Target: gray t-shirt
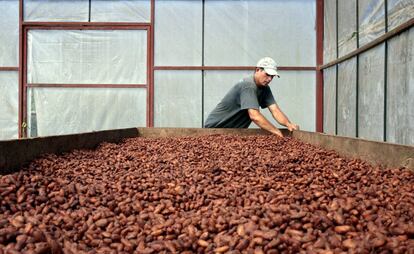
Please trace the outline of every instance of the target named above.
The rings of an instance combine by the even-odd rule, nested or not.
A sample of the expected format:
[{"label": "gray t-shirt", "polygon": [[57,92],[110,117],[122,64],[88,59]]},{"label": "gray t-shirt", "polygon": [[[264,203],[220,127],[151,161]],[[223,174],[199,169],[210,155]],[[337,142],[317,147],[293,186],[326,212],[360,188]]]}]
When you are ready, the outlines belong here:
[{"label": "gray t-shirt", "polygon": [[205,122],[204,127],[209,128],[247,128],[251,124],[251,120],[248,114],[248,109],[254,109],[265,108],[276,103],[270,89],[268,86],[263,87],[259,87],[254,83],[253,75],[244,79],[235,85],[224,97],[221,101],[209,115]]}]

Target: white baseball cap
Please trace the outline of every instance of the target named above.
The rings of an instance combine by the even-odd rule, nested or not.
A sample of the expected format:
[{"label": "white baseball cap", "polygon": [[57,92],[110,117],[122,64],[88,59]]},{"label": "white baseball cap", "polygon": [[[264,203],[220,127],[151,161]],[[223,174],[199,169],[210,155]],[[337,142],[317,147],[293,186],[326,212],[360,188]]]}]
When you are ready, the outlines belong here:
[{"label": "white baseball cap", "polygon": [[269,57],[265,57],[261,59],[260,59],[257,64],[256,67],[263,68],[265,72],[269,75],[276,76],[279,78],[280,78],[280,76],[277,71],[277,65],[275,61],[271,58]]}]

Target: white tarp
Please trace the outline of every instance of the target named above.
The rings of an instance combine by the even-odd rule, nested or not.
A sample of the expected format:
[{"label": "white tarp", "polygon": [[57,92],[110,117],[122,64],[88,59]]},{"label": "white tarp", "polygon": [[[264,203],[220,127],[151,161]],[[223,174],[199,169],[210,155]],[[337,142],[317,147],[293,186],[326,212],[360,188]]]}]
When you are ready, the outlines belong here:
[{"label": "white tarp", "polygon": [[414,18],[414,0],[388,0],[388,29],[389,31],[404,23],[413,18]]},{"label": "white tarp", "polygon": [[360,47],[374,40],[385,33],[385,7],[384,0],[359,0],[358,7],[359,5],[359,45]]},{"label": "white tarp", "polygon": [[356,74],[356,56],[350,59],[343,62],[338,65],[338,88],[337,95],[338,93],[337,101],[338,106],[337,115],[337,135],[343,136],[354,137],[356,136],[356,83],[357,79]]},{"label": "white tarp", "polygon": [[[28,133],[32,133],[31,129],[36,127],[38,136],[45,136],[67,134],[96,131],[101,130],[135,127],[146,127],[146,106],[147,90],[143,88],[30,88],[28,94],[29,129]],[[33,104],[35,109],[29,107]],[[30,101],[34,98],[34,102]]]},{"label": "white tarp", "polygon": [[163,0],[156,1],[155,10],[155,48],[154,53],[156,66],[201,66],[202,62],[202,1],[172,1]]},{"label": "white tarp", "polygon": [[407,31],[389,40],[388,47],[388,61],[387,90],[387,141],[397,143],[409,145],[414,145],[414,70],[414,28],[412,28]]},{"label": "white tarp", "polygon": [[359,89],[358,104],[358,136],[365,139],[380,141],[384,141],[384,87],[385,45],[384,43],[361,54],[359,58],[359,74],[358,85]]},{"label": "white tarp", "polygon": [[316,34],[315,29],[316,7],[315,0],[298,0],[294,1],[278,0],[273,1],[259,0],[248,0],[236,1],[210,0],[205,2],[205,66],[248,66],[255,65],[260,57],[271,56],[282,66],[316,66]]},{"label": "white tarp", "polygon": [[337,50],[336,39],[336,33],[337,29],[336,20],[336,0],[325,0],[324,3],[324,58],[324,63],[328,63],[336,59]]},{"label": "white tarp", "polygon": [[18,45],[19,35],[19,1],[15,0],[0,0],[0,66],[3,67],[5,66],[10,67],[18,67],[18,53],[19,49]]},{"label": "white tarp", "polygon": [[36,30],[30,30],[28,34],[28,83],[55,83],[106,84],[147,84],[147,32],[143,30]]},{"label": "white tarp", "polygon": [[187,71],[156,71],[154,79],[154,127],[202,127],[202,80],[201,71]]},{"label": "white tarp", "polygon": [[62,21],[83,22],[87,22],[89,18],[89,0],[24,0],[24,21]]},{"label": "white tarp", "polygon": [[342,0],[338,2],[338,53],[339,57],[343,56],[351,52],[356,49],[357,43],[356,11],[356,0]]},{"label": "white tarp", "polygon": [[123,1],[115,0],[91,0],[91,22],[150,22],[150,0],[121,0]]},{"label": "white tarp", "polygon": [[333,66],[323,70],[324,80],[324,87],[323,114],[323,127],[324,133],[335,135],[336,113],[336,66]]},{"label": "white tarp", "polygon": [[10,139],[14,139],[18,138],[18,72],[12,71],[0,71],[0,140]]}]

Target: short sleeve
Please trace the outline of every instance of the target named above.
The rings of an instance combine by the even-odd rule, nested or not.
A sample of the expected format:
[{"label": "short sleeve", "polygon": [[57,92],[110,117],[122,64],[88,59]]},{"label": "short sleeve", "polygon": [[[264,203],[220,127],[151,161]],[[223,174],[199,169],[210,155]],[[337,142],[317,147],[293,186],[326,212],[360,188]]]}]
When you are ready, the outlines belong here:
[{"label": "short sleeve", "polygon": [[257,96],[256,91],[253,87],[246,87],[242,89],[240,95],[240,104],[241,110],[248,109],[259,109],[259,104]]},{"label": "short sleeve", "polygon": [[260,104],[261,108],[266,108],[270,106],[271,105],[276,103],[270,88],[268,87],[266,87],[266,91],[265,89],[263,96],[260,101]]}]

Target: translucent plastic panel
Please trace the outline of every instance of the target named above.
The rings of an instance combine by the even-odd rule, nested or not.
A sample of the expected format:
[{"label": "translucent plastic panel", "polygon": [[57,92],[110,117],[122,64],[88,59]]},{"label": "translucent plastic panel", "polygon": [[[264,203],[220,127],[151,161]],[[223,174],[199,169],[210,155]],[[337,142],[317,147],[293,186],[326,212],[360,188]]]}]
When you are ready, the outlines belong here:
[{"label": "translucent plastic panel", "polygon": [[358,7],[359,5],[359,46],[362,46],[374,40],[380,36],[385,33],[385,7],[384,0],[359,0]]},{"label": "translucent plastic panel", "polygon": [[28,37],[28,83],[72,83],[97,84],[101,83],[112,84],[143,84],[147,83],[147,32],[143,30],[84,30],[80,31],[76,30],[30,30]]},{"label": "translucent plastic panel", "polygon": [[388,30],[391,30],[404,23],[413,18],[414,18],[414,0],[388,0]]},{"label": "translucent plastic panel", "polygon": [[358,117],[358,136],[362,138],[379,141],[383,141],[384,135],[384,62],[385,48],[383,44],[361,54],[359,60],[359,76]]},{"label": "translucent plastic panel", "polygon": [[87,22],[89,18],[89,0],[24,0],[24,21],[68,21]]},{"label": "translucent plastic panel", "polygon": [[332,61],[336,59],[336,28],[337,30],[336,21],[336,0],[325,0],[324,3],[324,63],[327,63]]},{"label": "translucent plastic panel", "polygon": [[194,1],[190,0],[186,1],[179,1],[157,0],[155,4],[155,65],[160,66],[167,66],[171,65],[180,66],[201,66],[202,62],[202,1]]},{"label": "translucent plastic panel", "polygon": [[347,54],[356,49],[357,43],[357,39],[356,41],[357,36],[356,19],[356,0],[339,0],[338,3],[338,43],[339,57],[343,56]]},{"label": "translucent plastic panel", "polygon": [[18,66],[18,55],[19,21],[19,0],[0,0],[0,67],[8,66],[9,67]]},{"label": "translucent plastic panel", "polygon": [[301,66],[314,66],[316,61],[315,30],[315,0],[297,0],[293,1],[279,0],[270,1],[262,0],[244,0],[240,1],[230,0],[210,0],[205,2],[205,65],[232,66],[248,66],[255,65],[260,58],[267,56],[274,58],[280,65]]},{"label": "translucent plastic panel", "polygon": [[387,141],[395,143],[410,145],[414,145],[414,70],[414,28],[411,29],[389,40],[388,47],[388,64],[387,87],[387,132]]},{"label": "translucent plastic panel", "polygon": [[[301,130],[308,131],[316,131],[316,76],[314,71],[281,71],[281,78],[273,80],[271,85],[272,91],[276,101],[281,109],[288,117],[291,121],[299,125]],[[268,119],[272,119],[271,114],[268,110],[263,110],[266,112],[265,115]],[[277,121],[272,120],[273,124]]]},{"label": "translucent plastic panel", "polygon": [[13,139],[18,138],[18,72],[0,71],[0,140]]},{"label": "translucent plastic panel", "polygon": [[123,1],[115,0],[91,0],[91,21],[94,22],[150,22],[150,0],[121,0]]},{"label": "translucent plastic panel", "polygon": [[356,137],[356,59],[355,57],[338,65],[338,98],[337,125],[337,134],[343,136]]},{"label": "translucent plastic panel", "polygon": [[29,108],[27,112],[33,112],[27,118],[31,120],[29,123],[29,133],[33,133],[31,130],[35,128],[38,136],[45,136],[87,132],[93,131],[134,127],[146,127],[146,104],[147,90],[140,88],[35,88],[29,89],[28,100],[28,105],[33,105],[34,109]]},{"label": "translucent plastic panel", "polygon": [[155,127],[202,127],[202,80],[201,71],[155,71],[154,90],[154,123]]},{"label": "translucent plastic panel", "polygon": [[323,71],[324,79],[324,98],[323,105],[324,105],[323,112],[324,110],[323,119],[323,127],[324,133],[335,135],[336,113],[336,66],[328,68]]}]

